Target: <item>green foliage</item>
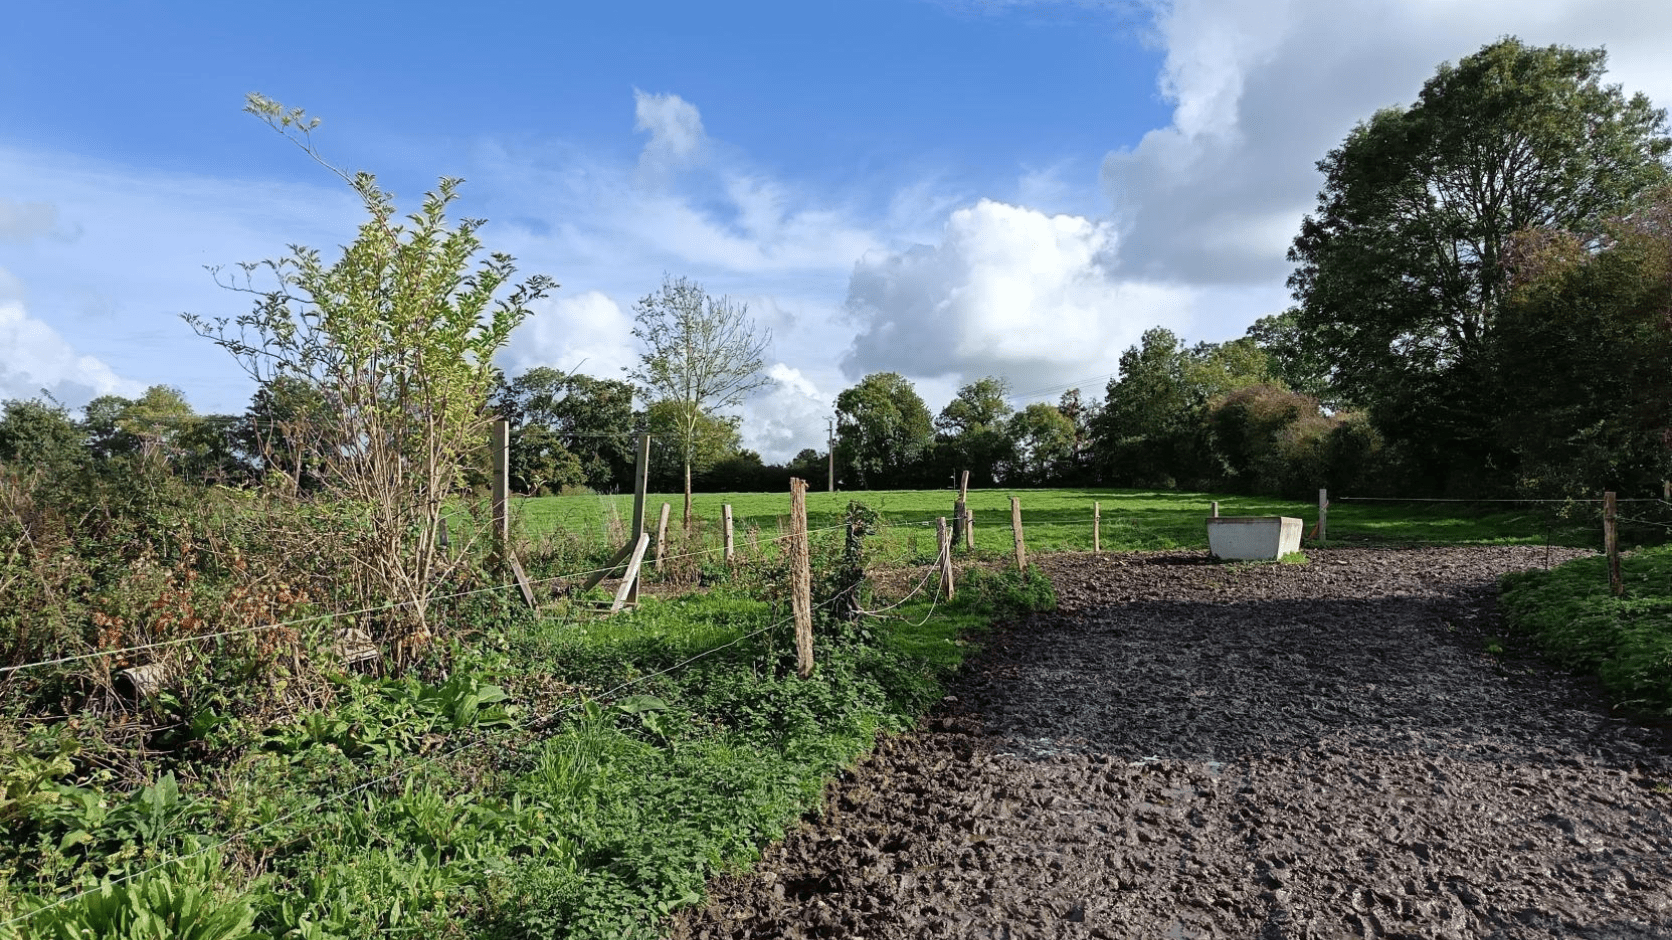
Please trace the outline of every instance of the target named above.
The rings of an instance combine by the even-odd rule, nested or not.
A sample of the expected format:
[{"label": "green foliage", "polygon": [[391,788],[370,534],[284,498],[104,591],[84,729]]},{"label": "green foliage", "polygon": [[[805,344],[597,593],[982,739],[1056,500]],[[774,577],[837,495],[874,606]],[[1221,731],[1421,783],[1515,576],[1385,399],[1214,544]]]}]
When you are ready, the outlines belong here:
[{"label": "green foliage", "polygon": [[232,940],[252,936],[255,912],[246,898],[221,899],[213,885],[221,873],[210,856],[206,855],[118,883],[106,882],[75,900],[55,906],[45,906],[27,922],[28,930],[11,933],[9,928],[0,928],[0,937],[30,937],[42,940]]},{"label": "green foliage", "polygon": [[1006,423],[1013,411],[1007,400],[1010,390],[1009,382],[1001,378],[989,376],[962,387],[933,421],[937,432],[935,458],[941,469],[950,473],[968,469],[972,486],[992,486],[1004,466],[1014,460],[1012,438]]},{"label": "green foliage", "polygon": [[548,367],[535,367],[500,385],[494,397],[495,410],[513,425],[512,472],[518,474],[517,434],[540,430],[542,440],[551,436],[555,443],[578,460],[580,479],[570,481],[565,473],[562,483],[551,483],[560,477],[552,473],[542,477],[553,492],[565,484],[583,483],[596,490],[630,489],[632,461],[633,387],[627,382],[558,371]]},{"label": "green foliage", "polygon": [[390,757],[435,746],[430,736],[472,729],[510,726],[514,721],[515,706],[505,704],[509,697],[503,688],[482,682],[478,676],[460,673],[439,686],[432,686],[410,677],[383,680],[345,679],[343,698],[334,708],[301,716],[297,723],[268,731],[265,747],[278,753],[298,755],[310,747],[330,747],[351,757]]},{"label": "green foliage", "polygon": [[[1326,179],[1315,214],[1306,218],[1289,254],[1298,267],[1289,281],[1299,303],[1296,324],[1333,366],[1333,380],[1344,399],[1367,407],[1378,429],[1416,458],[1427,487],[1460,491],[1499,484],[1515,456],[1502,446],[1499,429],[1507,376],[1494,365],[1494,349],[1505,299],[1507,254],[1513,232],[1532,226],[1553,226],[1593,238],[1610,218],[1668,179],[1666,117],[1641,94],[1627,98],[1618,86],[1604,85],[1604,51],[1528,46],[1510,37],[1436,71],[1413,106],[1379,111],[1318,164]],[[1542,363],[1569,352],[1546,349]]]},{"label": "green foliage", "polygon": [[1589,251],[1578,234],[1547,229],[1523,231],[1512,244],[1511,291],[1497,328],[1496,356],[1508,398],[1517,404],[1499,419],[1505,446],[1518,457],[1518,489],[1537,496],[1591,497],[1601,488],[1630,493],[1655,492],[1672,471],[1664,431],[1672,421],[1672,333],[1664,317],[1672,304],[1672,190],[1663,188],[1626,217],[1609,221],[1604,247]]},{"label": "green foliage", "polygon": [[1010,418],[1006,431],[1012,442],[1010,457],[1000,470],[1007,484],[1018,486],[1046,486],[1072,477],[1077,471],[1077,431],[1074,421],[1055,406],[1048,403],[1032,403]]},{"label": "green foliage", "polygon": [[836,399],[836,451],[839,481],[848,489],[873,489],[910,483],[933,443],[934,429],[930,412],[910,381],[895,372],[867,374],[859,383],[839,393]]},{"label": "green foliage", "polygon": [[1545,653],[1573,670],[1596,675],[1614,702],[1628,710],[1661,718],[1672,717],[1672,588],[1672,547],[1641,549],[1623,558],[1622,571],[1627,593],[1617,598],[1610,593],[1605,556],[1582,558],[1551,569],[1514,573],[1503,578],[1501,604],[1510,625],[1517,632],[1532,638]]},{"label": "green foliage", "polygon": [[0,462],[57,474],[67,473],[85,459],[80,431],[64,406],[56,402],[38,399],[27,400],[7,400],[0,404]]},{"label": "green foliage", "polygon": [[1049,578],[1035,567],[1031,566],[1021,573],[1011,568],[998,569],[970,568],[958,588],[957,602],[965,607],[1001,619],[1020,617],[1029,613],[1055,611],[1058,600]]}]

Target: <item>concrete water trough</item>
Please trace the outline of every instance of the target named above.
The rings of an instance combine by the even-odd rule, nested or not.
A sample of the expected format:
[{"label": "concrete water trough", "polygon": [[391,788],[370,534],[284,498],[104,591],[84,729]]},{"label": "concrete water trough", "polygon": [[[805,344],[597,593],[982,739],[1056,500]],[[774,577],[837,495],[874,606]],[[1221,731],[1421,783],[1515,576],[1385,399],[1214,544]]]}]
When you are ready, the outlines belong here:
[{"label": "concrete water trough", "polygon": [[1287,554],[1299,551],[1303,524],[1301,518],[1274,516],[1270,517],[1215,517],[1207,519],[1210,553],[1221,560],[1277,560]]}]

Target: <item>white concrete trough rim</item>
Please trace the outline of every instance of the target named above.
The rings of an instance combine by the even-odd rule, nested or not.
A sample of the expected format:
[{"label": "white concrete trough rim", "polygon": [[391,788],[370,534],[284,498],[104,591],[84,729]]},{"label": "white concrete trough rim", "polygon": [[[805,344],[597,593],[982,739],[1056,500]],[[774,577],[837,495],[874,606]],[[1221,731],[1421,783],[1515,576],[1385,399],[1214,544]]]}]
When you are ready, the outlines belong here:
[{"label": "white concrete trough rim", "polygon": [[1297,517],[1276,516],[1246,517],[1211,517],[1207,519],[1210,552],[1214,557],[1224,560],[1277,560],[1288,554],[1299,551],[1303,522]]}]

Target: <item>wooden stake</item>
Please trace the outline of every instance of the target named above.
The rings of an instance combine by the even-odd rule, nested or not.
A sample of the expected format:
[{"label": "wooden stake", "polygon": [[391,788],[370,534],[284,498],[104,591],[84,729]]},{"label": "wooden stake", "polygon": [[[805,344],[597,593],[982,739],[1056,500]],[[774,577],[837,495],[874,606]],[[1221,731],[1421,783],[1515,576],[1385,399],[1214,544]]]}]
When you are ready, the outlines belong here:
[{"label": "wooden stake", "polygon": [[1100,505],[1100,501],[1094,501],[1093,529],[1094,554],[1101,554],[1100,530],[1101,516]]},{"label": "wooden stake", "polygon": [[953,599],[955,592],[953,580],[953,569],[951,557],[952,540],[946,517],[938,517],[937,522],[937,532],[939,551],[940,580],[943,598],[949,601]]},{"label": "wooden stake", "polygon": [[1327,543],[1327,516],[1329,503],[1326,489],[1320,488],[1318,499],[1318,515],[1317,536],[1320,547]]},{"label": "wooden stake", "polygon": [[656,538],[653,568],[658,572],[661,572],[664,554],[664,548],[671,505],[664,502],[660,514]]},{"label": "wooden stake", "polygon": [[506,558],[520,592],[528,607],[532,609],[538,607],[532,584],[526,574],[515,554],[508,551]]},{"label": "wooden stake", "polygon": [[641,565],[649,543],[649,533],[640,533],[636,542],[632,548],[627,570],[617,591],[610,611],[611,615],[618,612],[631,602],[637,602],[637,586]]},{"label": "wooden stake", "polygon": [[1026,557],[1020,503],[1019,498],[1011,497],[1011,512],[1016,565],[1018,571],[1026,571]]},{"label": "wooden stake", "polygon": [[508,540],[509,534],[508,501],[509,486],[508,463],[509,426],[505,418],[495,418],[492,424],[490,447],[492,462],[492,536],[498,546],[504,546]]},{"label": "wooden stake", "polygon": [[734,552],[734,534],[733,511],[731,504],[724,504],[723,509],[723,532],[724,558],[729,563],[733,560]]},{"label": "wooden stake", "polygon": [[628,534],[628,547],[632,546],[639,535],[645,531],[645,503],[648,486],[650,435],[645,432],[640,434],[637,449],[634,475],[635,485],[635,494],[631,527]]},{"label": "wooden stake", "polygon": [[1604,495],[1604,546],[1607,557],[1608,574],[1611,593],[1615,596],[1621,596],[1624,591],[1618,543],[1617,518],[1617,503],[1615,491],[1606,491]]},{"label": "wooden stake", "polygon": [[791,478],[791,594],[797,645],[797,674],[804,679],[812,675],[814,665],[810,589],[810,564],[805,499],[807,483],[799,478]]},{"label": "wooden stake", "polygon": [[962,471],[959,491],[954,504],[954,513],[952,521],[952,543],[964,542],[967,549],[970,545],[965,532],[967,519],[967,492],[969,476],[969,470]]}]

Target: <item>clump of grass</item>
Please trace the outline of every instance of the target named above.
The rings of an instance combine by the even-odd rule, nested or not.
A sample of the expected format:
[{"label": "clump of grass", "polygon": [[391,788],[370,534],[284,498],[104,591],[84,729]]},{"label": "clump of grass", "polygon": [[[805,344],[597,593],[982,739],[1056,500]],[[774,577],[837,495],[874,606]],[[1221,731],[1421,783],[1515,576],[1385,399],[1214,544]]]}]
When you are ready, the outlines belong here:
[{"label": "clump of grass", "polygon": [[1672,718],[1672,547],[1641,549],[1622,560],[1626,594],[1615,598],[1610,592],[1604,556],[1577,559],[1552,569],[1513,573],[1503,578],[1502,608],[1515,631],[1532,637],[1548,656],[1570,669],[1596,675],[1619,707],[1648,715]]}]

